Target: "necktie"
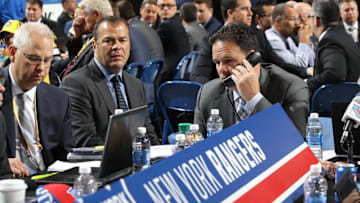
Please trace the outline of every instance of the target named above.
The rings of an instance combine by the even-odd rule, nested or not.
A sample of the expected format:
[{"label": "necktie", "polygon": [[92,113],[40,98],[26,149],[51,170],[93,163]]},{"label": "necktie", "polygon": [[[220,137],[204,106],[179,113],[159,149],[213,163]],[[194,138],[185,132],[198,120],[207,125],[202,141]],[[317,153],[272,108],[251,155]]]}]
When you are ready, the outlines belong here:
[{"label": "necktie", "polygon": [[290,50],[290,48],[289,44],[287,40],[285,40],[286,49],[289,50]]},{"label": "necktie", "polygon": [[111,80],[112,83],[115,90],[117,103],[117,108],[125,110],[128,110],[128,107],[125,100],[120,87],[121,87],[121,77],[119,75],[115,75]]},{"label": "necktie", "polygon": [[237,114],[239,115],[240,120],[243,120],[247,118],[248,116],[249,118],[249,114],[244,107],[246,103],[247,102],[239,97],[238,100],[239,105],[237,110]]}]

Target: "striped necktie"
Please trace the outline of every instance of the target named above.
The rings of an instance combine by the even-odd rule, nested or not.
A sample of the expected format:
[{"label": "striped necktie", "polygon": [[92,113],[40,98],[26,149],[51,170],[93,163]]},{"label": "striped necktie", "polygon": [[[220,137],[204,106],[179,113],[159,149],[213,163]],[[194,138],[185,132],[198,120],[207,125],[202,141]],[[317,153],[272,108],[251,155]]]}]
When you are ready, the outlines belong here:
[{"label": "striped necktie", "polygon": [[246,101],[239,97],[238,100],[238,104],[239,104],[237,109],[237,113],[241,121],[242,120],[243,120],[247,118],[248,116],[249,118],[249,114],[244,107],[246,105]]},{"label": "striped necktie", "polygon": [[124,97],[121,90],[121,83],[122,81],[120,76],[119,75],[115,75],[111,80],[112,83],[115,90],[116,97],[117,103],[117,108],[119,109],[128,110],[128,107]]}]

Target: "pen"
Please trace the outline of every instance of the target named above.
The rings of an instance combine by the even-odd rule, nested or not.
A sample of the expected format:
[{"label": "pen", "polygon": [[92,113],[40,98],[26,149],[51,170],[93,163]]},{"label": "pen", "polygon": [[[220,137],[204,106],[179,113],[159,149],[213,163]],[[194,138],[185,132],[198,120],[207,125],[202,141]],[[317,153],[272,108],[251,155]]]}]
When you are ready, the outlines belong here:
[{"label": "pen", "polygon": [[98,150],[103,150],[104,148],[103,144],[102,146],[95,146],[94,148]]},{"label": "pen", "polygon": [[57,172],[54,172],[46,174],[32,176],[31,179],[32,180],[38,180],[46,178],[54,175],[58,173]]}]

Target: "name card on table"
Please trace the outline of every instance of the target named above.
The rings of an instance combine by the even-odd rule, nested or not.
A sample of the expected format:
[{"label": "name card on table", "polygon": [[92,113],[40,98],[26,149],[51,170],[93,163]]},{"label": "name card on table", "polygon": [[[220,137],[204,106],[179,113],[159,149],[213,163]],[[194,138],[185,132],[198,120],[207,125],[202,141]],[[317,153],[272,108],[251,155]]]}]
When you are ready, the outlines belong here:
[{"label": "name card on table", "polygon": [[302,185],[310,169],[310,165],[319,162],[313,154],[295,127],[279,104],[275,105],[201,142],[151,166],[147,169],[113,183],[84,198],[83,202],[102,202],[106,203],[115,202],[223,202],[270,202],[274,201],[283,202],[291,202],[299,197],[303,192]]}]

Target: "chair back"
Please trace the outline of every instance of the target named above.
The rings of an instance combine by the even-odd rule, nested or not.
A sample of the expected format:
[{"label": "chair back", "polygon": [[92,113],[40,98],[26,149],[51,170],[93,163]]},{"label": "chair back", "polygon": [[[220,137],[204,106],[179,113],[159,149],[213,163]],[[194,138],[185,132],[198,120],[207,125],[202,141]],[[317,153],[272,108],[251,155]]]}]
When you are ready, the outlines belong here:
[{"label": "chair back", "polygon": [[197,56],[198,51],[193,51],[183,57],[180,61],[176,68],[176,73],[173,79],[174,80],[189,80],[190,78],[190,73],[192,68],[194,64],[194,62]]},{"label": "chair back", "polygon": [[154,59],[145,63],[141,72],[140,80],[142,81],[145,89],[145,92],[148,104],[153,104],[155,101],[155,92],[154,83],[156,80],[163,66],[164,60],[162,59]]},{"label": "chair back", "polygon": [[322,116],[330,116],[331,112],[331,103],[335,101],[340,102],[350,102],[357,93],[360,92],[360,85],[355,82],[341,82],[343,83],[331,84],[327,84],[323,85],[315,91],[312,97],[311,102],[311,112],[317,112]]},{"label": "chair back", "polygon": [[130,74],[135,77],[139,78],[143,67],[143,64],[142,64],[138,62],[134,62],[126,66],[125,70]]},{"label": "chair back", "polygon": [[[194,112],[196,105],[196,101],[198,92],[202,84],[196,82],[184,81],[168,81],[161,84],[158,90],[157,99],[158,105],[160,109],[165,120],[165,123],[163,129],[163,143],[165,143],[168,134],[174,132],[173,126],[169,117],[168,110],[172,110],[180,113],[189,112]],[[185,118],[184,121],[193,123],[193,116],[190,118]]]}]

